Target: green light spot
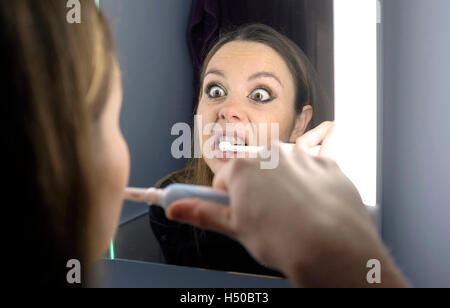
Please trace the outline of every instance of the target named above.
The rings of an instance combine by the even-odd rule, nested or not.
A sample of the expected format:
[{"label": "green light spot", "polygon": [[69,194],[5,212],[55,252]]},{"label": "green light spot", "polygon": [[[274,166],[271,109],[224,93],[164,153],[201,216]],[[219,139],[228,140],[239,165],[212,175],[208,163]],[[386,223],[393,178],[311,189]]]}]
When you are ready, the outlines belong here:
[{"label": "green light spot", "polygon": [[113,260],[115,259],[114,244],[114,240],[111,240],[110,247],[110,259]]}]

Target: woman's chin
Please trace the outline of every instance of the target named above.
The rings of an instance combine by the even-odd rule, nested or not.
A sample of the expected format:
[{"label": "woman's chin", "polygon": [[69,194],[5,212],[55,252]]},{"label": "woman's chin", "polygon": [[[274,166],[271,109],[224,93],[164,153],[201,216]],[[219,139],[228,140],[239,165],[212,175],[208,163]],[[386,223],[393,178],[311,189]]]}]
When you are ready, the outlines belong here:
[{"label": "woman's chin", "polygon": [[225,164],[231,160],[231,158],[211,158],[213,159],[209,159],[206,161],[213,174],[217,174],[222,168]]},{"label": "woman's chin", "polygon": [[231,152],[224,152],[216,151],[213,156],[214,157],[207,159],[206,157],[205,160],[207,164],[213,173],[215,174],[220,171],[220,170],[225,164],[234,159],[239,158],[247,158],[252,157],[248,154],[244,154]]}]

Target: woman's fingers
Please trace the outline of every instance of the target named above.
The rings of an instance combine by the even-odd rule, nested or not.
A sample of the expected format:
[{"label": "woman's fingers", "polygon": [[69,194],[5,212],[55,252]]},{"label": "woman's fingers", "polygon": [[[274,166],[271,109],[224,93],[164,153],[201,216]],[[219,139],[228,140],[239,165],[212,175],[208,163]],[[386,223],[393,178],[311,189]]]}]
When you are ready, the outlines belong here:
[{"label": "woman's fingers", "polygon": [[234,233],[231,223],[231,209],[230,207],[199,199],[184,199],[178,201],[173,204],[166,210],[166,214],[169,219],[182,223],[189,224],[201,228],[223,233],[233,237]]},{"label": "woman's fingers", "polygon": [[319,145],[317,146],[316,146],[312,148],[307,148],[301,149],[305,152],[312,156],[319,156],[319,155],[321,152],[321,146]]},{"label": "woman's fingers", "polygon": [[335,138],[333,137],[334,131],[334,122],[329,128],[322,142],[322,145],[320,149],[319,156],[330,158],[335,160],[336,159],[335,154]]},{"label": "woman's fingers", "polygon": [[304,135],[298,138],[296,142],[299,147],[303,149],[310,148],[312,148],[318,145],[321,145],[327,135],[332,127],[334,127],[334,122],[324,122],[317,127],[304,134]]},{"label": "woman's fingers", "polygon": [[334,129],[334,122],[325,122],[317,127],[311,130],[296,140],[297,147],[311,155],[316,156],[332,156],[330,152],[331,152],[332,136]]}]

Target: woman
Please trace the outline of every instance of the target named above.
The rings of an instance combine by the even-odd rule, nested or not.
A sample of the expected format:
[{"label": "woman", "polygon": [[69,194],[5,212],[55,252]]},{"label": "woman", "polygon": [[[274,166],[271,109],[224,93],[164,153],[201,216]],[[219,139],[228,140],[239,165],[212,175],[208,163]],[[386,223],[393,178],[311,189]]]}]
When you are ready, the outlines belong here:
[{"label": "woman", "polygon": [[[2,102],[2,115],[4,124],[2,148],[6,166],[3,170],[3,176],[8,180],[6,190],[16,200],[3,208],[4,217],[15,220],[7,248],[14,266],[14,275],[7,279],[10,284],[17,282],[45,286],[66,286],[67,262],[72,259],[79,259],[83,273],[91,263],[104,255],[117,225],[122,205],[124,189],[128,181],[129,167],[128,149],[120,131],[118,121],[121,102],[121,87],[120,74],[110,32],[105,20],[92,1],[83,1],[81,8],[82,23],[70,25],[65,18],[68,12],[65,1],[56,0],[36,1],[22,1],[0,0],[0,29],[2,80],[2,93],[9,99]],[[86,283],[86,277],[82,275],[82,283]]]},{"label": "woman", "polygon": [[[155,186],[164,187],[172,183],[188,183],[211,186],[213,177],[229,160],[224,152],[220,151],[218,144],[223,139],[239,144],[252,146],[270,144],[272,138],[293,143],[307,131],[313,115],[313,105],[322,103],[314,70],[301,50],[289,39],[267,26],[259,24],[251,24],[240,28],[221,37],[208,53],[203,64],[199,101],[196,111],[199,127],[215,127],[198,132],[202,149],[203,158],[196,159],[186,168],[170,175],[159,181]],[[150,222],[154,233],[160,244],[167,263],[172,264],[221,270],[273,275],[279,274],[257,263],[240,244],[219,234],[194,228],[167,220],[163,211],[157,207],[150,207]],[[267,139],[262,138],[261,125],[266,125]],[[278,129],[278,137],[270,135],[275,124]]]}]

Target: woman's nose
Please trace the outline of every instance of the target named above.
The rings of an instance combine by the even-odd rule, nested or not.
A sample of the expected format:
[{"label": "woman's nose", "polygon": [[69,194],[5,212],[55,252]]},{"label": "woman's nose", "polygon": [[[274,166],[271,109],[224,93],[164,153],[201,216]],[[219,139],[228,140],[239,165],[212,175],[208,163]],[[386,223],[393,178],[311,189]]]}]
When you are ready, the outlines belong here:
[{"label": "woman's nose", "polygon": [[219,111],[219,118],[227,123],[240,122],[246,122],[246,116],[245,112],[238,102],[226,102],[221,108]]}]

